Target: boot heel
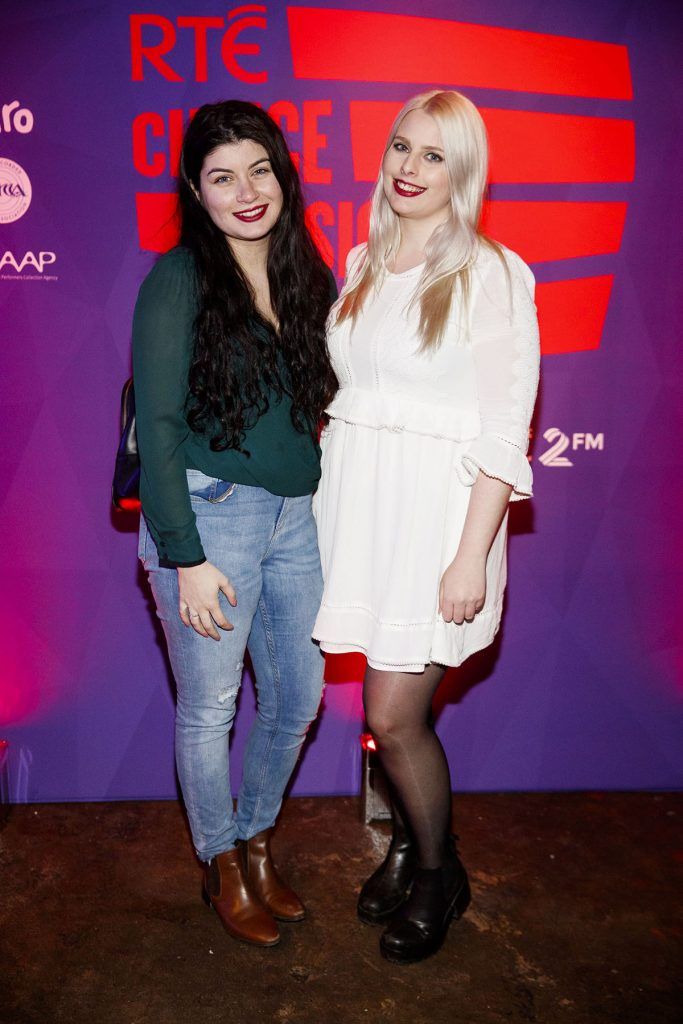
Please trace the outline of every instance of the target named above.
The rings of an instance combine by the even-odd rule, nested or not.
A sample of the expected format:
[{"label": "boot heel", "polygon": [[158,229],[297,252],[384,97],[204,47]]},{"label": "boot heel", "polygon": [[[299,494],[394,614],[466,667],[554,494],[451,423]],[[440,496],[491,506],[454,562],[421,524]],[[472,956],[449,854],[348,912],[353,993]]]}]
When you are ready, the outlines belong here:
[{"label": "boot heel", "polygon": [[457,920],[465,913],[471,901],[471,893],[469,881],[466,876],[464,882],[455,898],[453,906],[453,915]]}]

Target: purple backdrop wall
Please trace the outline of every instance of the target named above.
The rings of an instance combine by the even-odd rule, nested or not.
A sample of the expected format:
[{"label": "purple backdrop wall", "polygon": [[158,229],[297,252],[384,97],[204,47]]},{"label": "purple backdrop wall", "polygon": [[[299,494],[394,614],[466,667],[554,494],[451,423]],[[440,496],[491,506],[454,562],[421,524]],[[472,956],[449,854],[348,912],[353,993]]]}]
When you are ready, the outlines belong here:
[{"label": "purple backdrop wall", "polygon": [[[458,87],[487,109],[527,111],[635,123],[635,173],[497,174],[491,196],[496,201],[629,204],[621,243],[549,256],[540,245],[533,267],[542,290],[548,339],[532,449],[537,493],[531,508],[513,510],[508,603],[500,642],[450,679],[438,719],[458,789],[634,788],[679,786],[683,777],[680,504],[681,490],[681,203],[675,174],[681,158],[681,19],[677,4],[647,0],[554,0],[424,0],[419,16],[625,46],[634,91],[610,97],[593,84],[552,87],[500,80],[480,81],[457,52],[447,79],[421,78],[424,52],[401,55],[399,81],[368,81],[376,71],[369,53],[366,80],[305,78],[307,56],[298,52],[296,77],[285,3],[230,17],[224,6],[206,2],[105,3],[28,0],[3,12],[3,68],[0,97],[0,316],[3,406],[6,414],[1,459],[3,574],[0,608],[4,636],[0,692],[0,737],[10,740],[9,787],[13,801],[170,797],[176,794],[172,752],[173,699],[168,670],[136,554],[135,522],[110,513],[108,502],[120,385],[129,372],[130,318],[138,286],[154,257],[140,248],[146,221],[135,193],[167,193],[174,187],[168,164],[167,112],[234,95],[270,105],[286,100],[292,147],[303,152],[305,188],[334,256],[356,240],[348,225],[369,194],[351,144],[349,103],[398,101],[431,84]],[[349,793],[358,789],[360,694],[357,682],[329,684],[322,713],[296,777],[293,793]],[[163,58],[184,80],[171,81],[144,59],[140,81],[132,80],[130,15],[152,12],[167,21],[143,27],[145,41],[160,39],[166,23],[178,39]],[[605,319],[586,327],[596,296],[587,292],[559,318],[555,282],[614,276]],[[357,3],[336,0],[316,8],[414,15],[408,0]],[[233,745],[234,783],[255,700],[249,684],[243,690]],[[190,15],[218,19],[196,32],[176,20]],[[201,80],[202,39],[206,41],[207,81]],[[557,461],[564,434],[570,466]],[[134,154],[133,123],[141,134]]]}]

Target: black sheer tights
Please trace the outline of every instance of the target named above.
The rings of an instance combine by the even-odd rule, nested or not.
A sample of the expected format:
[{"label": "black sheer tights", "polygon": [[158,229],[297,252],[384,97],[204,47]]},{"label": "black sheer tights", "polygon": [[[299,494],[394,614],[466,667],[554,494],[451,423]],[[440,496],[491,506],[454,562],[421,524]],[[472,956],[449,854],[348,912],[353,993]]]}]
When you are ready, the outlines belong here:
[{"label": "black sheer tights", "polygon": [[450,830],[451,806],[451,785],[448,765],[444,750],[431,724],[431,702],[445,671],[440,666],[428,665],[422,674],[380,671],[367,667],[363,695],[367,723],[375,739],[382,764],[397,801],[399,816],[406,821],[417,843],[420,866],[424,868],[438,868],[444,860],[444,841]]}]

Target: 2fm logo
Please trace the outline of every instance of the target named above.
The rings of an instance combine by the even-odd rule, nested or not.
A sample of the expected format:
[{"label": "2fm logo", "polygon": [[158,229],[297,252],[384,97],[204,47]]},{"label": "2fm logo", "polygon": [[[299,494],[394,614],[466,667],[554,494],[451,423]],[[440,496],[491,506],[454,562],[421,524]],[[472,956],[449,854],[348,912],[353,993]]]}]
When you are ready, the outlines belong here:
[{"label": "2fm logo", "polygon": [[550,447],[538,457],[538,461],[549,467],[570,467],[574,465],[573,461],[563,453],[568,449],[573,452],[578,450],[591,451],[603,451],[605,445],[603,433],[575,432],[569,435],[552,426],[544,431],[543,438],[550,443]]},{"label": "2fm logo", "polygon": [[18,275],[28,268],[32,268],[38,272],[38,274],[43,275],[46,266],[50,266],[56,262],[56,253],[48,251],[41,251],[37,254],[31,251],[27,251],[22,258],[17,259],[11,251],[6,251],[0,258],[0,273],[7,267],[11,267]]},{"label": "2fm logo", "polygon": [[0,112],[0,131],[7,133],[15,131],[21,134],[26,134],[32,131],[34,124],[34,117],[31,111],[27,108],[21,107],[19,100],[15,100],[10,103],[3,105]]}]

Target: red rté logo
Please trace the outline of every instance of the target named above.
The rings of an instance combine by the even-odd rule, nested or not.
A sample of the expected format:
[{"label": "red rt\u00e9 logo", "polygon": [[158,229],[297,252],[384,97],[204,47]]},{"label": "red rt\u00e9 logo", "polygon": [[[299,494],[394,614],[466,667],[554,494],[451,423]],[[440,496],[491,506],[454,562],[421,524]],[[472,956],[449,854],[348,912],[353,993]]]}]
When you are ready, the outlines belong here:
[{"label": "red rt\u00e9 logo", "polygon": [[235,8],[228,12],[227,18],[195,15],[178,17],[175,23],[160,14],[134,14],[130,16],[132,81],[144,81],[146,72],[152,68],[167,81],[182,82],[186,80],[165,57],[173,52],[177,39],[176,29],[187,29],[194,34],[194,62],[190,79],[200,83],[208,81],[209,33],[219,31],[223,33],[220,45],[220,55],[226,71],[234,78],[250,84],[259,84],[267,81],[267,71],[253,70],[242,65],[237,57],[260,55],[260,45],[255,42],[243,42],[238,39],[244,31],[266,28],[266,7],[258,4],[250,4]]}]

